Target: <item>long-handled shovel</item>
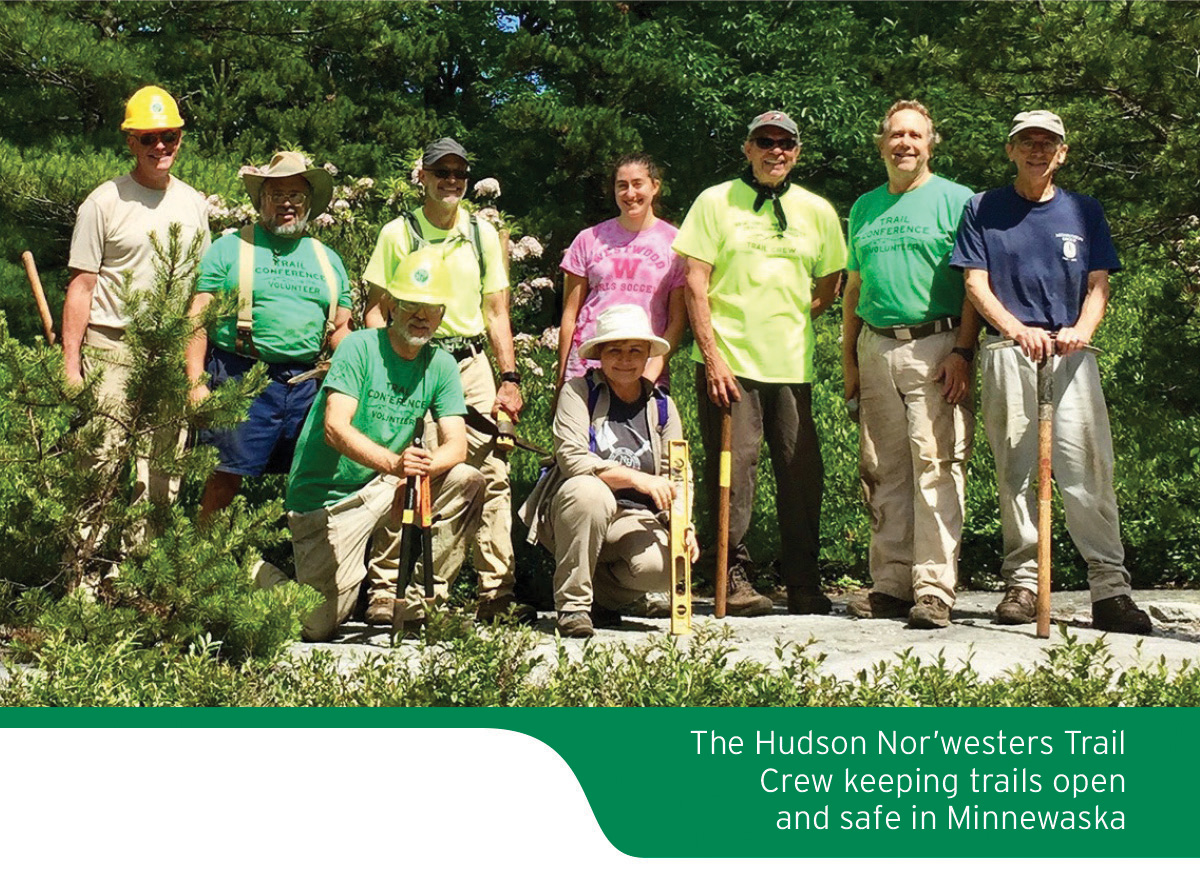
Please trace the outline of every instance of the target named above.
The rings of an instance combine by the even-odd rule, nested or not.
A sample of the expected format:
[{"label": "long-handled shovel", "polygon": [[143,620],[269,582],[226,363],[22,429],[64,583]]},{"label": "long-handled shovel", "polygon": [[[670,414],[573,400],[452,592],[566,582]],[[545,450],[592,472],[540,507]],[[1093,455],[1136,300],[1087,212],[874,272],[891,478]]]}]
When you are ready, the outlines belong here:
[{"label": "long-handled shovel", "polygon": [[22,259],[38,309],[47,343],[51,345],[55,344],[56,340],[52,317],[39,275],[33,254],[29,251],[24,251],[22,255]]},{"label": "long-handled shovel", "polygon": [[721,449],[719,461],[719,489],[717,531],[717,543],[714,616],[719,619],[725,618],[728,584],[728,565],[729,543],[732,430],[731,408],[727,405],[721,408]]},{"label": "long-handled shovel", "polygon": [[[418,537],[422,540],[424,597],[428,603],[432,603],[434,596],[432,553],[430,486],[428,476],[409,476],[406,481],[401,521],[402,525],[396,596],[393,608],[393,635],[401,634],[403,623],[402,614],[406,592],[414,572],[416,541]],[[417,435],[413,441],[413,446],[422,447],[421,438]]]},{"label": "long-handled shovel", "polygon": [[[1052,481],[1053,477],[1052,460],[1054,436],[1054,379],[1049,357],[1042,359],[1037,366],[1038,438],[1038,535],[1037,550],[1038,578],[1036,600],[1036,637],[1049,638],[1051,598],[1051,571]],[[1005,339],[988,345],[990,350],[1018,346],[1013,340]],[[1087,345],[1082,348],[1094,354],[1101,353],[1100,349]]]}]

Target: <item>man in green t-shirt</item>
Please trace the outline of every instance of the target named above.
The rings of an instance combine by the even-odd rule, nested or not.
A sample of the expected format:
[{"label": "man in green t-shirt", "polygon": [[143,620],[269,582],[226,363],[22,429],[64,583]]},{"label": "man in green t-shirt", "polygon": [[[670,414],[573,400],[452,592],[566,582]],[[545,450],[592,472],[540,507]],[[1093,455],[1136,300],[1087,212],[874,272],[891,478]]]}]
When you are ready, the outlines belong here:
[{"label": "man in green t-shirt", "polygon": [[690,208],[672,248],[687,259],[688,310],[696,342],[697,390],[709,400],[699,399],[699,418],[706,454],[706,476],[711,506],[716,507],[719,481],[720,421],[724,406],[732,413],[733,444],[730,470],[730,569],[727,612],[745,616],[771,613],[773,601],[753,590],[748,569],[750,558],[743,540],[751,520],[758,457],[764,435],[770,449],[777,490],[777,512],[782,545],[780,565],[791,613],[828,613],[832,603],[822,592],[818,563],[823,470],[812,412],[814,319],[834,302],[847,251],[838,216],[829,202],[787,180],[799,156],[798,127],[785,113],[771,110],[752,119],[743,151],[750,165],[740,178],[706,189]]},{"label": "man in green t-shirt", "polygon": [[[368,570],[363,558],[369,545],[371,562],[399,553],[400,529],[390,514],[397,491],[410,476],[430,476],[436,493],[431,510],[437,536],[433,558],[436,592],[443,601],[465,557],[465,546],[479,524],[484,486],[482,473],[464,463],[468,450],[464,417],[466,407],[455,360],[430,341],[444,314],[447,289],[428,258],[417,254],[405,260],[388,286],[396,306],[388,329],[373,328],[349,333],[337,350],[300,437],[291,470],[286,505],[293,542],[297,580],[318,589],[327,600],[304,623],[305,640],[327,641],[354,609],[360,585]],[[417,587],[410,587],[403,606],[396,607],[392,591],[372,591],[367,614],[368,623],[389,624],[396,613],[407,628],[420,623],[426,608]],[[428,411],[436,422],[439,443],[432,449],[413,445],[414,433]]]},{"label": "man in green t-shirt", "polygon": [[334,348],[349,331],[351,303],[349,278],[339,256],[305,232],[310,219],[323,212],[332,198],[332,177],[322,168],[310,165],[298,152],[278,152],[266,168],[244,167],[241,172],[246,189],[259,213],[259,223],[221,237],[207,251],[200,266],[191,314],[198,317],[218,293],[237,293],[237,313],[220,319],[209,333],[199,328],[186,353],[187,373],[194,384],[192,396],[196,402],[227,380],[238,380],[259,360],[268,366],[270,384],[252,403],[247,421],[232,429],[201,431],[199,441],[216,446],[221,460],[205,487],[201,505],[201,520],[229,504],[239,489],[243,477],[288,471],[297,437],[315,397],[318,383],[314,376],[293,384],[291,378],[310,372],[325,348]]},{"label": "man in green t-shirt", "polygon": [[[438,247],[443,265],[450,275],[453,292],[434,340],[457,360],[467,406],[496,419],[501,412],[517,422],[523,405],[510,324],[507,253],[495,228],[461,208],[470,170],[465,148],[452,138],[440,138],[426,146],[419,171],[425,198],[421,207],[384,225],[363,275],[370,287],[365,321],[368,326],[384,326],[392,307],[386,285],[404,258],[424,242]],[[467,428],[470,447],[467,462],[482,472],[487,482],[483,517],[471,558],[479,576],[477,617],[487,621],[503,613],[513,602],[515,565],[511,534],[512,512],[507,460],[496,448],[494,435]],[[372,587],[394,580],[395,570],[382,561],[372,570]],[[485,350],[489,343],[500,371],[498,388]]]},{"label": "man in green t-shirt", "polygon": [[971,302],[964,302],[963,275],[948,265],[958,226],[973,191],[931,173],[930,156],[940,139],[929,113],[920,102],[904,100],[892,104],[874,137],[887,171],[888,182],[858,199],[850,212],[848,277],[843,314],[843,364],[846,401],[860,416],[860,475],[871,518],[872,536],[870,551],[871,590],[850,602],[849,611],[859,617],[908,618],[911,626],[925,629],[949,626],[957,579],[957,565],[964,511],[965,473],[973,436],[972,365],[981,322]]}]

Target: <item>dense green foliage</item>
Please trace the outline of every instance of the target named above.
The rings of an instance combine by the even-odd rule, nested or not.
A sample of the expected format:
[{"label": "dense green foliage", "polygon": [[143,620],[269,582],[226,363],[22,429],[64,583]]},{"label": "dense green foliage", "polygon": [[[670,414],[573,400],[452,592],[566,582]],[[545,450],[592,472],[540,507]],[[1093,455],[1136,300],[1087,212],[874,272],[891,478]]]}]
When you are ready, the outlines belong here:
[{"label": "dense green foliage", "polygon": [[431,706],[626,707],[909,706],[970,707],[1003,706],[1101,707],[1200,706],[1200,670],[1190,664],[1174,670],[1164,662],[1121,670],[1102,640],[1084,644],[1062,630],[1035,667],[1017,669],[995,679],[983,679],[968,663],[953,666],[941,657],[926,662],[904,652],[844,680],[823,672],[823,656],[810,645],[778,644],[774,666],[736,659],[729,632],[708,626],[684,640],[655,635],[636,645],[588,645],[574,658],[562,642],[549,658],[530,652],[535,634],[519,630],[483,632],[454,623],[435,625],[426,641],[345,664],[325,650],[289,656],[277,662],[251,661],[238,666],[219,660],[203,641],[188,650],[139,648],[127,639],[107,644],[73,642],[58,636],[44,644],[38,670],[15,669],[9,681],[0,684],[0,706]]},{"label": "dense green foliage", "polygon": [[[1200,352],[1196,325],[1200,244],[1196,173],[1200,168],[1200,6],[1193,3],[465,3],[15,2],[0,4],[0,287],[0,384],[7,400],[0,421],[6,461],[0,474],[0,556],[11,624],[23,625],[83,579],[82,565],[58,573],[77,509],[59,494],[90,486],[67,458],[97,438],[89,396],[64,393],[56,353],[42,345],[18,254],[33,249],[58,315],[74,211],[93,186],[129,167],[118,128],[125,98],[143,83],[161,83],[179,97],[188,128],[177,175],[213,197],[215,232],[249,216],[236,168],[295,147],[336,168],[337,200],[319,232],[359,277],[380,226],[417,198],[408,174],[425,140],[453,134],[471,149],[475,177],[497,177],[504,191],[495,202],[513,236],[536,235],[546,248],[514,260],[514,316],[527,375],[525,436],[547,444],[553,357],[541,333],[556,317],[547,280],[557,281],[556,261],[577,230],[613,214],[607,166],[621,152],[644,148],[665,164],[663,215],[678,222],[699,190],[738,172],[745,121],[766,107],[785,107],[801,124],[804,147],[795,177],[847,213],[853,200],[885,176],[870,137],[890,101],[912,95],[930,106],[945,138],[934,160],[938,172],[981,190],[1012,177],[1002,150],[1008,120],[1021,108],[1050,107],[1064,115],[1072,149],[1059,180],[1104,202],[1125,268],[1114,279],[1113,303],[1098,336],[1118,458],[1116,481],[1130,568],[1138,586],[1200,582]],[[170,541],[135,559],[121,579],[130,602],[185,599],[193,571],[170,567],[179,551],[194,553],[212,592],[230,587],[252,606],[245,579],[251,553],[287,555],[278,526],[278,479],[252,488],[222,534],[199,532],[192,525],[204,454],[192,462]],[[865,575],[867,525],[858,490],[856,433],[841,409],[837,310],[818,322],[816,409],[826,465],[823,559],[829,581]],[[970,472],[962,577],[978,587],[995,582],[1000,542],[991,459],[981,428]],[[768,576],[778,545],[769,472],[764,473],[751,545]],[[188,617],[169,632],[155,621],[139,641],[185,641],[203,629],[232,644],[235,626]],[[1083,586],[1085,572],[1059,520],[1053,547],[1057,584]],[[688,434],[696,435],[691,364],[677,356],[672,375]],[[107,539],[92,544],[92,563],[115,557],[120,526],[140,521],[112,508]],[[532,486],[537,464],[519,453],[512,469],[518,499]],[[94,494],[114,497],[126,481],[98,481]],[[236,574],[220,559],[222,542],[236,550]],[[234,653],[263,652],[247,633]],[[544,558],[529,551],[522,569],[544,568]],[[160,352],[152,377],[171,378]]]}]

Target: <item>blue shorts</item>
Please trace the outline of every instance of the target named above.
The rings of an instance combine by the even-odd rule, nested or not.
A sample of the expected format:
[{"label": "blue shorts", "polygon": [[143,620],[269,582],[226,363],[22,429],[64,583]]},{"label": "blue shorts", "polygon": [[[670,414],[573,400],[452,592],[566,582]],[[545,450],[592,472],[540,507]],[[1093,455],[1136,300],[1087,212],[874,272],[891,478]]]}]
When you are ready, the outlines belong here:
[{"label": "blue shorts", "polygon": [[[314,368],[311,362],[268,363],[269,385],[251,404],[247,421],[232,429],[207,429],[199,432],[199,443],[216,446],[219,454],[217,470],[246,477],[289,472],[298,437],[318,391],[320,380],[310,379],[295,385],[287,385],[288,378]],[[214,390],[227,380],[238,381],[255,364],[255,360],[228,352],[215,346],[210,346],[206,367],[210,380],[209,387]]]}]

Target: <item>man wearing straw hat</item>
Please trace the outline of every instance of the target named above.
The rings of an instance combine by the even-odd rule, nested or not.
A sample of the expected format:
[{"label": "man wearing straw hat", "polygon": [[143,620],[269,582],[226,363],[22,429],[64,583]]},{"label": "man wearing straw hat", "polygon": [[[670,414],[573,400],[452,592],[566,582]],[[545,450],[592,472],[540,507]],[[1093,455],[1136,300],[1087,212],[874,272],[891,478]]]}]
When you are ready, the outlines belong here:
[{"label": "man wearing straw hat", "polygon": [[194,384],[193,399],[199,401],[227,380],[239,380],[259,360],[267,364],[270,382],[252,404],[247,421],[234,429],[201,431],[200,442],[216,445],[221,458],[207,484],[201,503],[201,519],[230,504],[244,477],[289,470],[297,436],[316,395],[318,383],[314,376],[293,384],[290,379],[311,371],[323,351],[332,350],[349,331],[351,302],[349,278],[340,256],[306,233],[309,220],[323,212],[332,198],[332,179],[324,169],[311,165],[299,152],[277,152],[266,168],[245,167],[240,171],[246,189],[259,215],[259,222],[219,238],[202,259],[191,313],[198,317],[218,293],[237,293],[236,313],[219,319],[209,333],[200,328],[187,350],[187,373]]},{"label": "man wearing straw hat", "polygon": [[[163,87],[147,86],[134,93],[127,102],[121,129],[126,132],[126,144],[135,161],[131,172],[99,185],[80,206],[71,242],[68,264],[71,273],[63,308],[63,347],[66,380],[77,385],[96,367],[105,370],[99,393],[101,400],[123,402],[129,365],[124,338],[129,319],[123,301],[126,274],[132,291],[152,288],[155,275],[152,235],[165,247],[170,226],[178,223],[185,248],[198,239],[201,251],[208,247],[210,240],[205,197],[170,173],[182,147],[184,122],[174,99]],[[151,470],[143,457],[137,463],[134,501],[147,497],[160,505],[174,499],[179,479]],[[110,439],[118,434],[115,426],[109,433]]]},{"label": "man wearing straw hat", "polygon": [[[352,612],[366,570],[364,555],[370,543],[371,557],[398,552],[401,528],[389,515],[399,485],[409,476],[426,475],[437,483],[432,511],[435,526],[441,529],[433,559],[436,592],[443,600],[464,559],[467,541],[473,537],[481,518],[484,482],[481,472],[464,463],[467,456],[466,409],[457,364],[452,355],[430,342],[444,314],[448,288],[439,266],[419,251],[406,258],[387,287],[396,307],[389,327],[355,331],[346,337],[335,354],[296,448],[286,500],[298,581],[315,587],[327,600],[303,623],[305,640],[327,641]],[[436,422],[438,442],[434,449],[412,446],[416,426],[428,411]],[[412,587],[399,616],[408,630],[422,621],[426,607]],[[394,609],[392,597],[375,593],[367,620],[391,623]]]}]

